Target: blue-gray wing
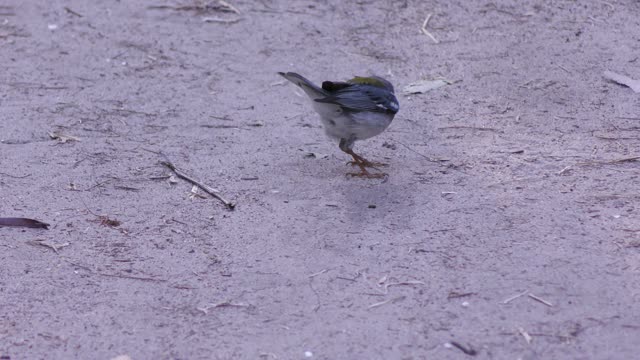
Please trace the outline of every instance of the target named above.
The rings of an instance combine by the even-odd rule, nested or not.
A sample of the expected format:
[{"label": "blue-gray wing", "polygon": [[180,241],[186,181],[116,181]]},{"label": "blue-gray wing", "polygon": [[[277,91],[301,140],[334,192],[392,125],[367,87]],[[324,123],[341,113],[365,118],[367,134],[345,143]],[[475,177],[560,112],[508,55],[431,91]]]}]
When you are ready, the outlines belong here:
[{"label": "blue-gray wing", "polygon": [[374,87],[366,86],[350,86],[331,92],[329,96],[314,100],[317,102],[334,104],[351,111],[362,111],[385,112],[391,111],[396,112],[391,108],[389,108],[389,100],[386,99],[384,93]]}]

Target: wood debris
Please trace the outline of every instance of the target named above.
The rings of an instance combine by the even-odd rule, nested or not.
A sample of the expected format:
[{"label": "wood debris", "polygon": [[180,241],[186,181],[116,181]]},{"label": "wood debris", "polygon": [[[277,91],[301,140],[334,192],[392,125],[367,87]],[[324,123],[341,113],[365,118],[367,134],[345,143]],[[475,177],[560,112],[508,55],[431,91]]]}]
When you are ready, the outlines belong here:
[{"label": "wood debris", "polygon": [[80,138],[70,135],[55,131],[56,132],[48,132],[48,134],[51,139],[58,140],[58,144],[62,144],[73,141],[81,141]]},{"label": "wood debris", "polygon": [[0,218],[0,227],[4,226],[11,227],[16,227],[37,228],[47,229],[50,225],[46,223],[37,220],[26,218],[14,218],[8,217],[10,218]]},{"label": "wood debris", "polygon": [[632,89],[635,93],[640,93],[640,80],[636,80],[624,75],[619,74],[611,71],[604,71],[604,77],[614,82],[628,87]]},{"label": "wood debris", "polygon": [[431,13],[427,15],[423,23],[421,28],[421,32],[430,38],[434,41],[434,43],[438,44],[439,42],[427,29],[427,25],[433,14],[432,15]]}]

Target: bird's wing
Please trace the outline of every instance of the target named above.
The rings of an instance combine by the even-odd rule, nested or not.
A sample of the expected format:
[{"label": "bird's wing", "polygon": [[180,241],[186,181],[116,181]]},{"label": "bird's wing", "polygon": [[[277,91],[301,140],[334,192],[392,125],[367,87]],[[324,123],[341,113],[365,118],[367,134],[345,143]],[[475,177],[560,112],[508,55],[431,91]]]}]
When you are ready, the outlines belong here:
[{"label": "bird's wing", "polygon": [[335,91],[331,92],[329,96],[323,98],[315,99],[316,102],[334,104],[353,111],[370,111],[385,112],[387,109],[382,105],[383,99],[375,94],[366,87],[348,86]]}]

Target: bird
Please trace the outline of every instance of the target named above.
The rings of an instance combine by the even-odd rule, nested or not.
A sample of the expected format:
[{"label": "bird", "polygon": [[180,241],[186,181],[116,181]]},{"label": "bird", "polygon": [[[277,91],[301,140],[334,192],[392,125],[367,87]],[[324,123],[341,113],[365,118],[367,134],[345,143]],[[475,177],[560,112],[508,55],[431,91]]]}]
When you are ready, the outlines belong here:
[{"label": "bird", "polygon": [[370,138],[380,134],[388,128],[399,109],[399,104],[394,92],[394,86],[387,80],[378,76],[361,77],[357,76],[347,81],[324,81],[320,87],[299,74],[292,72],[277,72],[283,77],[302,89],[310,99],[314,109],[319,115],[325,131],[329,137],[339,140],[339,148],[354,159],[348,163],[361,169],[359,173],[348,173],[348,175],[367,178],[381,178],[388,175],[382,172],[371,173],[366,168],[376,168],[387,165],[382,163],[372,162],[355,153],[353,148],[356,141]]}]

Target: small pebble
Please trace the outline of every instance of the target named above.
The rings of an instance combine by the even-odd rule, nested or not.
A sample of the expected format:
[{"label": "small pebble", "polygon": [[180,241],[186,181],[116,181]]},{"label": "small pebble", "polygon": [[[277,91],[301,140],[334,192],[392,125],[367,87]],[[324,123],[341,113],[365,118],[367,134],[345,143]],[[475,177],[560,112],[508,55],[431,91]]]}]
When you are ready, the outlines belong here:
[{"label": "small pebble", "polygon": [[309,358],[313,356],[313,353],[310,351],[305,351],[304,356],[305,354],[305,357]]}]

